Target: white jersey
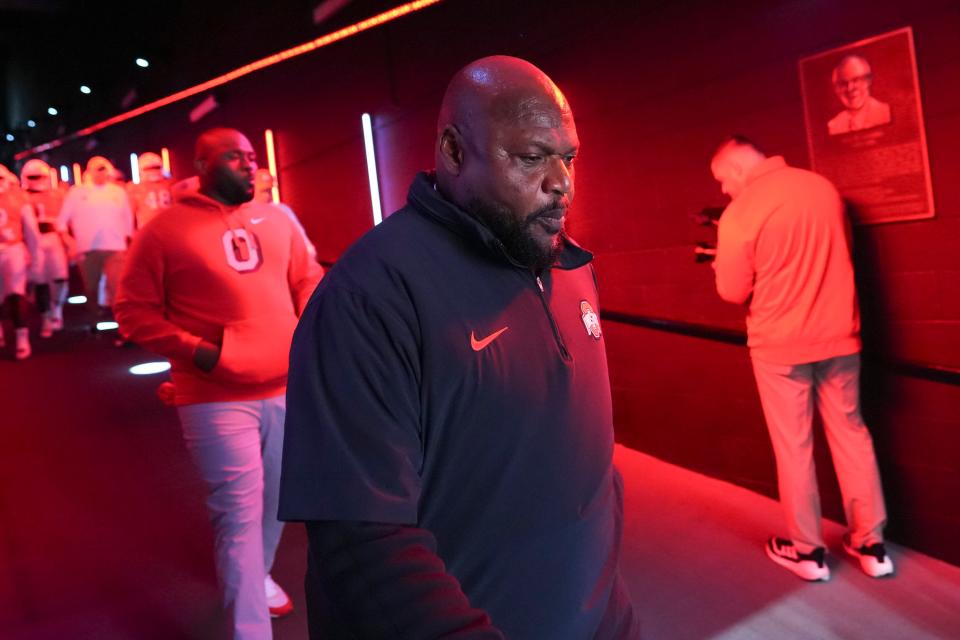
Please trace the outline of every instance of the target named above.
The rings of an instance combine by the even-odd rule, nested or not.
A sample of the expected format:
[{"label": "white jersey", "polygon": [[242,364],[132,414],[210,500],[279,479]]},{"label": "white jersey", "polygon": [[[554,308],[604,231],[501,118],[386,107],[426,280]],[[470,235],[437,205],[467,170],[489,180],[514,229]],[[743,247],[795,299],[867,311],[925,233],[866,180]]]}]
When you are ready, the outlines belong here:
[{"label": "white jersey", "polygon": [[133,216],[128,196],[123,188],[115,184],[108,183],[101,186],[89,184],[75,186],[68,193],[64,201],[58,223],[61,229],[71,228],[76,240],[76,249],[79,254],[94,250],[124,251],[127,247],[127,239],[133,236]]}]

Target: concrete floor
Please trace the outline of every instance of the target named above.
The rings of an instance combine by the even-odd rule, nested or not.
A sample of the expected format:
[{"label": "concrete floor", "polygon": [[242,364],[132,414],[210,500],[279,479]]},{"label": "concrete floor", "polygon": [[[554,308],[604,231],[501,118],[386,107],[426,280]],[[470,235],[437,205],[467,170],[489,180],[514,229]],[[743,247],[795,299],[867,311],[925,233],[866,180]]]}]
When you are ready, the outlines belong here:
[{"label": "concrete floor", "polygon": [[[5,412],[0,421],[4,443],[0,450],[0,638],[21,640],[216,639],[221,619],[213,565],[211,530],[203,508],[203,490],[180,439],[175,413],[155,400],[154,391],[162,377],[130,377],[127,367],[151,358],[137,348],[114,348],[110,338],[90,336],[74,328],[36,345],[34,358],[18,364],[0,355],[0,392]],[[840,525],[827,524],[833,580],[809,585],[769,562],[761,548],[766,536],[779,532],[780,512],[774,501],[618,446],[616,458],[626,483],[626,523],[622,565],[649,640],[718,639],[834,639],[907,640],[960,638],[960,569],[891,544],[898,575],[893,579],[869,580],[839,549]],[[302,581],[306,541],[301,527],[288,526],[279,550],[273,576],[290,591],[298,611],[274,623],[275,639],[284,640],[307,638]]]},{"label": "concrete floor", "polygon": [[716,639],[721,640],[912,640],[960,638],[960,569],[903,547],[887,544],[897,570],[894,578],[877,579],[868,578],[841,548],[842,526],[827,520],[824,533],[830,550],[831,581],[824,583],[806,583],[770,561],[763,552],[763,543],[772,534],[782,535],[779,503],[747,490],[673,466],[641,453],[618,446],[615,459],[624,476],[626,489],[626,517],[622,567],[644,624],[644,637],[648,640]]}]

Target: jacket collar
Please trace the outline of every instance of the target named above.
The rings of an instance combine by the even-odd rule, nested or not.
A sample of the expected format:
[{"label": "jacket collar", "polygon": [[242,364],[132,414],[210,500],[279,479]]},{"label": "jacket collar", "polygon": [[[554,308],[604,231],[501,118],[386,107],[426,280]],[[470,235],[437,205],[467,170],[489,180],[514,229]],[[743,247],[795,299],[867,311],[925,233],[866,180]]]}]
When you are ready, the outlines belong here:
[{"label": "jacket collar", "polygon": [[746,182],[749,183],[754,181],[762,176],[777,170],[788,167],[783,156],[772,156],[765,159],[753,167],[749,172]]},{"label": "jacket collar", "polygon": [[[503,260],[518,268],[525,268],[514,260],[506,251],[504,246],[488,227],[456,205],[446,200],[436,188],[434,173],[419,172],[413,182],[408,193],[408,202],[415,210],[446,227],[457,234],[484,248],[499,259]],[[551,267],[566,270],[576,269],[589,263],[594,255],[581,247],[565,234],[561,235],[563,246],[560,254]]]}]

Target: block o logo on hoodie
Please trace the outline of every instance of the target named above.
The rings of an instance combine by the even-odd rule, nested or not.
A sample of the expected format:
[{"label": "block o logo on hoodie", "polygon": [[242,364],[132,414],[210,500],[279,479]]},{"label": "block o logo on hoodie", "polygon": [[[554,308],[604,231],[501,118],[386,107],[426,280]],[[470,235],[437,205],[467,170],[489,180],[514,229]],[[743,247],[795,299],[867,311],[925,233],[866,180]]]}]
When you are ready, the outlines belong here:
[{"label": "block o logo on hoodie", "polygon": [[222,241],[228,264],[237,272],[244,273],[256,271],[263,262],[258,240],[255,234],[244,228],[230,229],[223,234]]}]

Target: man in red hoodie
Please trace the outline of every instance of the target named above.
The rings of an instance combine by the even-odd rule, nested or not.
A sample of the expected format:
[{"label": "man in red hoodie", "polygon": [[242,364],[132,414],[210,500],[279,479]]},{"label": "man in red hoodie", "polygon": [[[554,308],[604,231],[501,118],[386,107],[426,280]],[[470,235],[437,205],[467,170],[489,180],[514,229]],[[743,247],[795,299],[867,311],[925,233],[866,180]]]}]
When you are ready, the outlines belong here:
[{"label": "man in red hoodie", "polygon": [[207,504],[216,534],[216,562],[235,639],[270,639],[271,618],[292,611],[289,599],[268,575],[282,530],[277,511],[288,352],[295,325],[323,270],[310,259],[298,230],[281,211],[268,205],[249,203],[254,193],[255,154],[247,137],[233,129],[213,129],[202,134],[196,144],[195,166],[200,180],[200,191],[180,193],[175,203],[135,236],[114,310],[122,332],[131,340],[171,359],[175,398],[186,444],[209,489]]},{"label": "man in red hoodie", "polygon": [[710,165],[714,176],[731,202],[720,218],[715,266],[717,290],[722,299],[747,306],[748,345],[762,405],[775,454],[780,498],[786,518],[789,538],[772,537],[764,548],[772,561],[809,581],[829,580],[822,534],[820,504],[813,455],[812,419],[814,406],[820,411],[840,486],[849,530],[844,537],[844,549],[857,559],[864,573],[875,578],[893,574],[893,564],[884,547],[885,506],[872,439],[860,413],[859,384],[861,341],[859,315],[850,250],[850,232],[841,197],[830,181],[810,171],[787,166],[782,156],[767,157],[750,140],[734,135],[719,147]]}]

